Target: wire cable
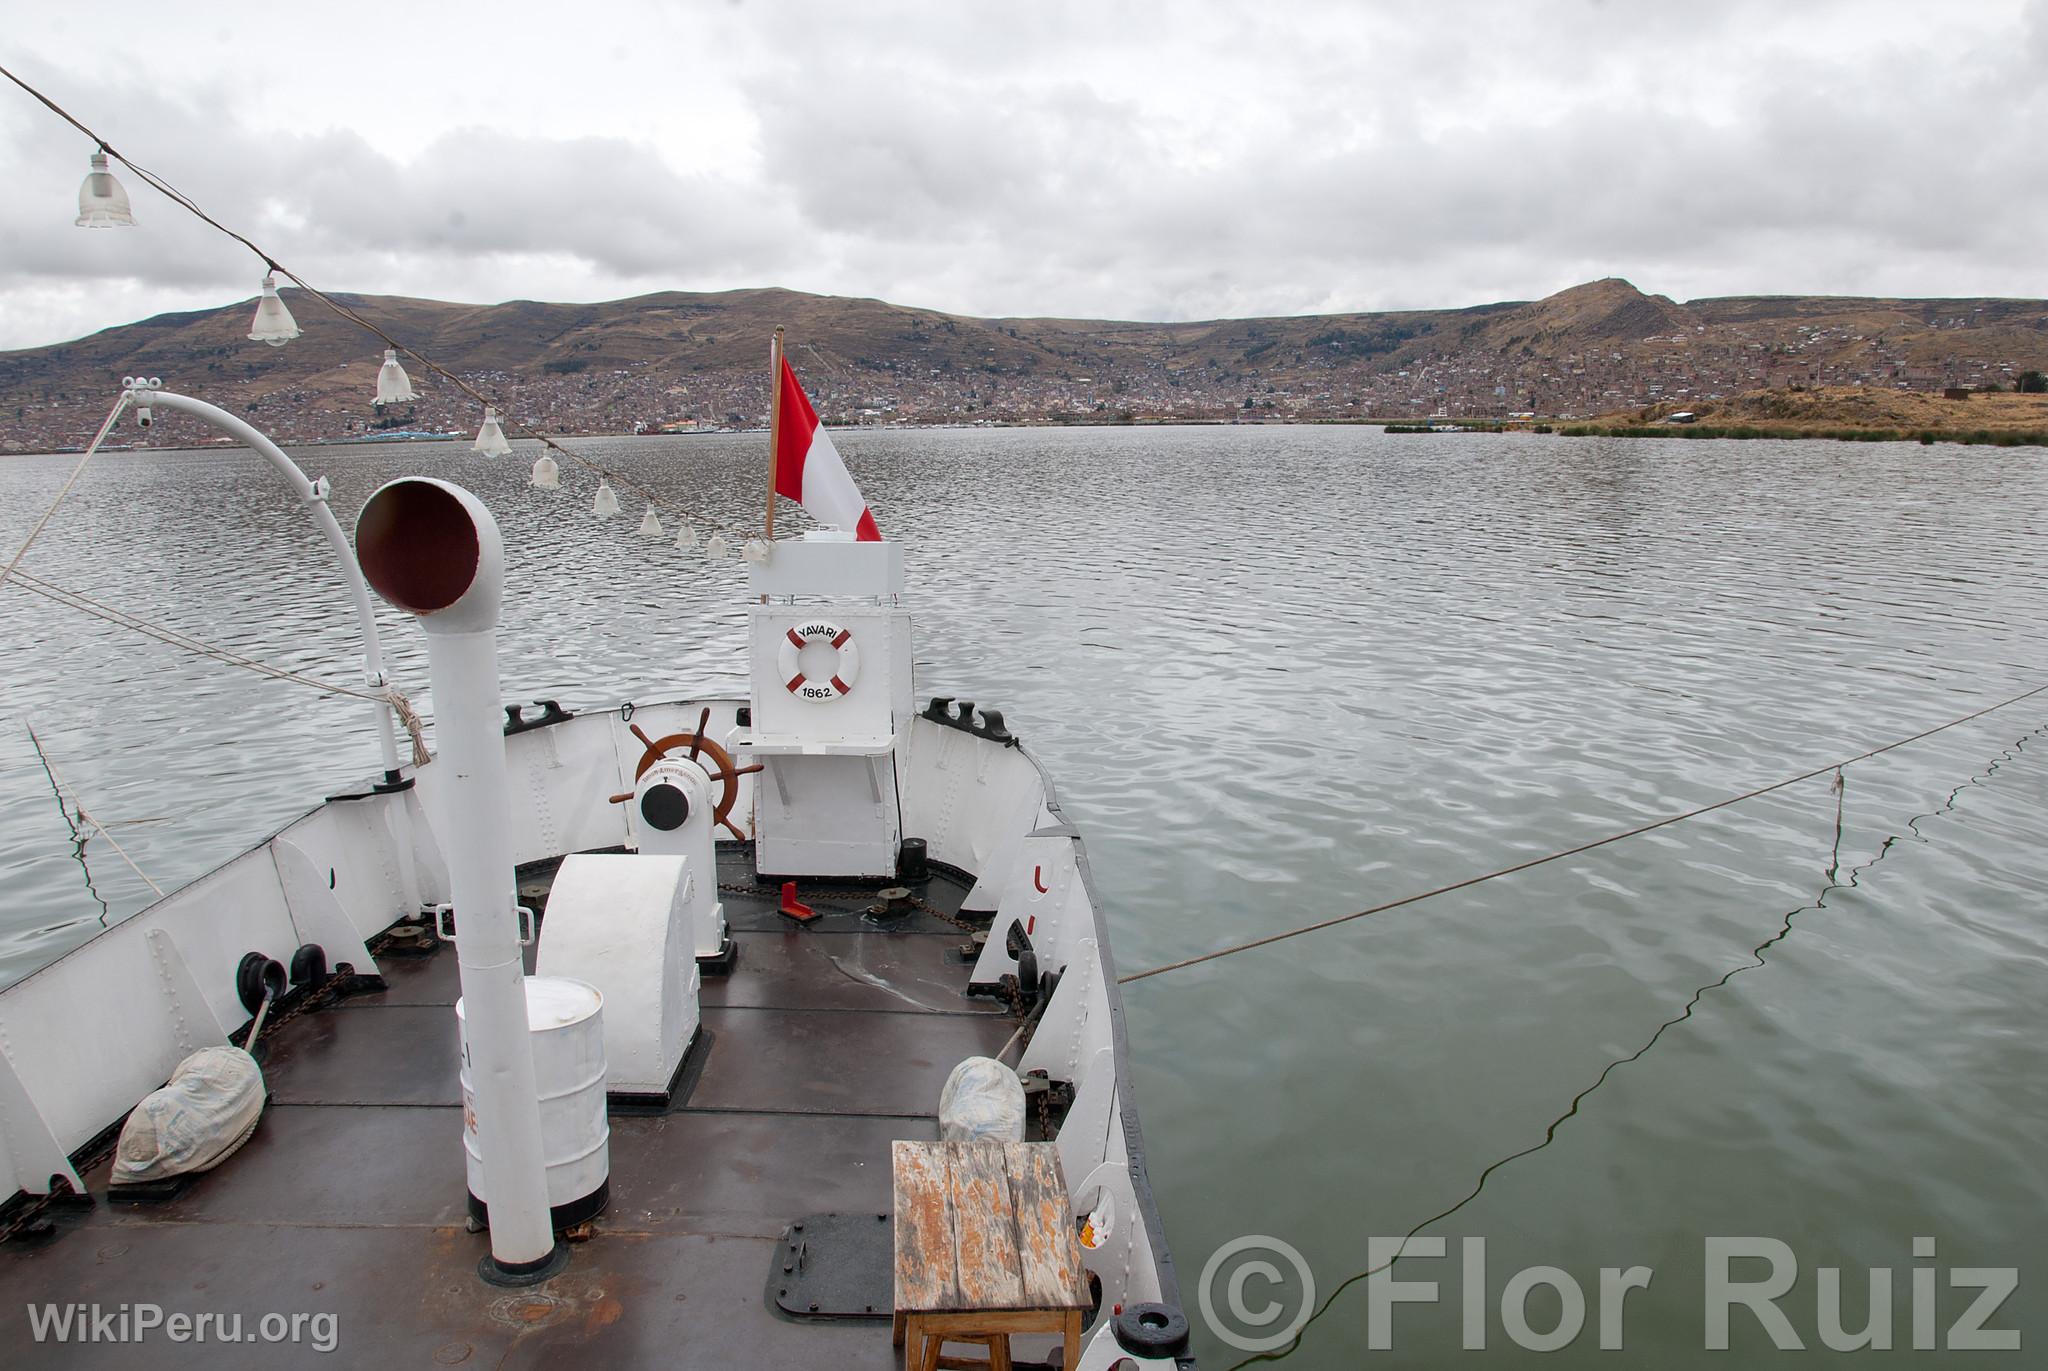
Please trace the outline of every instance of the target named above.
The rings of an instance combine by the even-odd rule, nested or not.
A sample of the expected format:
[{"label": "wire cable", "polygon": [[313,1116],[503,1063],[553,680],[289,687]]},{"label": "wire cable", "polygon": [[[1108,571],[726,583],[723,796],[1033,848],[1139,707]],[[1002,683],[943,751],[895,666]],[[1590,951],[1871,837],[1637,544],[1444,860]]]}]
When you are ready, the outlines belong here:
[{"label": "wire cable", "polygon": [[1541,866],[1722,810],[1843,769],[2048,693],[2046,684],[1919,732],[1756,788],[1561,850],[1356,911],[1232,945],[1119,977],[1119,986],[1224,958],[1397,909]]},{"label": "wire cable", "polygon": [[332,696],[345,696],[388,705],[394,711],[411,740],[413,765],[424,766],[431,756],[425,742],[423,722],[409,698],[394,684],[380,690],[366,689],[329,681],[277,666],[199,639],[24,572],[16,571],[12,578],[13,585],[64,606],[198,656],[311,688]]},{"label": "wire cable", "polygon": [[[66,814],[81,865],[86,841],[93,835],[103,837],[116,854],[160,899],[166,892],[152,880],[126,852],[108,831],[108,826],[94,818],[85,808],[74,790]],[[45,772],[62,805],[68,787],[62,780],[34,728],[29,727],[29,737]],[[89,826],[89,830],[83,831],[70,817],[74,811],[79,822]],[[90,889],[91,879],[88,871],[87,881]]]},{"label": "wire cable", "polygon": [[114,406],[51,503],[24,539],[5,568],[0,570],[0,587],[16,576],[20,562],[72,489],[88,463],[97,452],[130,400],[130,396],[124,391]]},{"label": "wire cable", "polygon": [[283,276],[339,317],[379,339],[387,347],[406,355],[484,408],[499,410],[501,423],[615,485],[675,517],[700,522],[728,536],[744,538],[747,532],[716,516],[685,509],[638,482],[562,445],[556,438],[518,418],[510,406],[488,396],[437,361],[391,335],[353,309],[316,288],[250,238],[220,222],[164,178],[130,158],[42,92],[1,64],[0,73],[94,142],[102,153],[123,165],[153,189],[212,228],[245,247],[262,261],[267,270]]},{"label": "wire cable", "polygon": [[1707,995],[1729,984],[1737,976],[1769,965],[1765,953],[1791,936],[1798,915],[1823,910],[1831,893],[1859,888],[1862,876],[1883,861],[1909,833],[1920,842],[1932,841],[1919,831],[1920,822],[1953,811],[1965,790],[1988,782],[2002,767],[2019,759],[2030,741],[2048,733],[2047,723],[2023,735],[1948,794],[1940,806],[1907,820],[1901,832],[1886,836],[1872,856],[1843,875],[1840,870],[1844,781],[1838,772],[1834,788],[1837,810],[1830,860],[1822,889],[1813,900],[1784,914],[1776,930],[1750,950],[1748,959],[1693,992],[1678,1014],[1660,1023],[1636,1051],[1610,1061],[1591,1083],[1574,1094],[1564,1112],[1550,1122],[1540,1140],[1499,1158],[1484,1168],[1468,1191],[1453,1204],[1414,1225],[1402,1238],[1392,1258],[1353,1274],[1334,1287],[1287,1344],[1273,1350],[1240,1359],[1226,1370],[1237,1371],[1258,1362],[1284,1360],[1300,1349],[1308,1329],[1331,1310],[1339,1296],[1356,1283],[1391,1268],[1406,1255],[1406,1242],[1458,1213],[1477,1200],[1494,1174],[1511,1164],[1552,1146],[1562,1128],[1580,1113],[1581,1105],[1618,1071],[1644,1058],[1671,1029],[1690,1020]]}]

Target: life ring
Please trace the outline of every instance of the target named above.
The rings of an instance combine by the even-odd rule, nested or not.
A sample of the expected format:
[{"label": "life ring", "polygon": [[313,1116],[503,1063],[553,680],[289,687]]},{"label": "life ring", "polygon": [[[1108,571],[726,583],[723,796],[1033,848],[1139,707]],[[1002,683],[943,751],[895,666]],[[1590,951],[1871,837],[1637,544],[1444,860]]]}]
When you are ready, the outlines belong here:
[{"label": "life ring", "polygon": [[[815,700],[835,699],[847,695],[857,680],[859,671],[859,653],[850,631],[825,621],[812,621],[786,630],[779,648],[778,665],[787,690],[800,698]],[[800,650],[822,641],[836,650],[836,664],[824,682],[812,682],[800,667]]]}]

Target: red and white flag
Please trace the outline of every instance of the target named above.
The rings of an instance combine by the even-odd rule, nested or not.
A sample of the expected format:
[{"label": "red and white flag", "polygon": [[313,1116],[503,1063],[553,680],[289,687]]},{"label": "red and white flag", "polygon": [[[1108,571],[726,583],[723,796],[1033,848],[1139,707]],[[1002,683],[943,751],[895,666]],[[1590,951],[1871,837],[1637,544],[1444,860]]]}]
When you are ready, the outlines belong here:
[{"label": "red and white flag", "polygon": [[877,525],[827,432],[819,420],[785,356],[781,364],[779,429],[775,446],[774,488],[777,494],[799,502],[820,523],[855,532],[857,541],[882,541]]}]

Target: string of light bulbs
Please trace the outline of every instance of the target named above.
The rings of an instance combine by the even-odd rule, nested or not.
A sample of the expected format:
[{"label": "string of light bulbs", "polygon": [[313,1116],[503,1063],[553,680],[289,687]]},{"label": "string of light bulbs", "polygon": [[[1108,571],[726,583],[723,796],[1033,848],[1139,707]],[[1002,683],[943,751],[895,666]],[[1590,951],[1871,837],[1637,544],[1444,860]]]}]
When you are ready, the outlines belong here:
[{"label": "string of light bulbs", "polygon": [[742,540],[742,554],[750,561],[766,561],[768,545],[757,539],[746,539],[724,518],[686,509],[633,479],[567,447],[546,432],[513,416],[508,408],[432,358],[400,340],[347,305],[315,287],[245,235],[219,221],[163,177],[116,150],[105,138],[2,64],[0,73],[96,144],[81,190],[78,226],[86,228],[134,227],[131,203],[108,165],[116,161],[168,200],[256,255],[266,268],[249,339],[281,347],[302,333],[276,289],[281,275],[339,317],[382,341],[386,350],[377,376],[377,407],[417,399],[399,355],[404,354],[481,406],[485,414],[472,450],[500,458],[513,452],[504,429],[509,422],[516,434],[536,440],[545,450],[534,464],[530,485],[541,490],[561,488],[561,464],[548,454],[555,453],[599,477],[591,513],[605,519],[622,512],[616,489],[622,487],[647,503],[637,534],[652,539],[668,536],[658,511],[666,511],[679,522],[673,546],[683,551],[699,548],[698,524],[713,530],[700,546],[708,559],[721,562],[731,555],[731,533]]}]

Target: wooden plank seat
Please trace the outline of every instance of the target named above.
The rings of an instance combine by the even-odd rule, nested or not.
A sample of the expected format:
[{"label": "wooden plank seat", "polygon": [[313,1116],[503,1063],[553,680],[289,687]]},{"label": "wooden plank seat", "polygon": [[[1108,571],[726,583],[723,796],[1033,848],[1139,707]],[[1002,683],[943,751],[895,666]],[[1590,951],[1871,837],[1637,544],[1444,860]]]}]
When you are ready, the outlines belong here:
[{"label": "wooden plank seat", "polygon": [[[984,1367],[1009,1371],[1009,1338],[1014,1334],[1049,1334],[1063,1339],[1066,1367],[1078,1366],[1083,1316],[1091,1303],[1066,1187],[1055,1144],[984,1141],[930,1143],[896,1140],[892,1145],[895,1218],[893,1335],[912,1371],[932,1371],[941,1367]],[[942,1355],[948,1342],[981,1343],[987,1360],[970,1361]]]}]

